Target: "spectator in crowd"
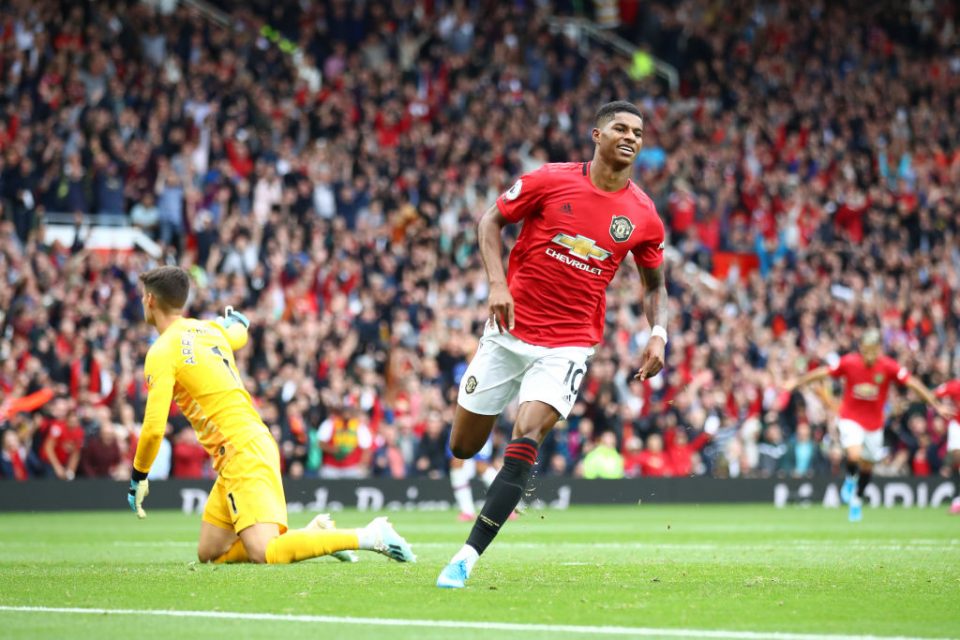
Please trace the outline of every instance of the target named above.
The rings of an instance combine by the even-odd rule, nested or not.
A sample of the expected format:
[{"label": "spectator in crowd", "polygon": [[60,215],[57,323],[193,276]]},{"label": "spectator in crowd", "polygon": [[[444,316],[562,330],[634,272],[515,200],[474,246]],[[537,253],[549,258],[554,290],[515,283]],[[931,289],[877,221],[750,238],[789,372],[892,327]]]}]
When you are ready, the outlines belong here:
[{"label": "spectator in crowd", "polygon": [[804,421],[798,423],[795,432],[788,443],[786,451],[781,461],[781,468],[792,477],[809,477],[824,470],[825,462],[819,446],[814,440],[809,422]]},{"label": "spectator in crowd", "polygon": [[80,423],[79,417],[75,411],[60,415],[63,417],[54,420],[50,423],[43,441],[41,458],[46,466],[45,475],[62,480],[73,480],[76,476],[85,435],[84,430]]},{"label": "spectator in crowd", "polygon": [[101,214],[124,216],[126,212],[124,197],[124,181],[116,162],[111,161],[105,156],[100,156],[99,164],[103,166],[98,167],[95,181],[97,209]]},{"label": "spectator in crowd", "polygon": [[320,477],[329,479],[346,478],[364,478],[369,474],[370,462],[372,452],[373,438],[363,411],[356,407],[346,407],[342,409],[335,409],[331,414],[318,428],[318,438],[323,454]]},{"label": "spectator in crowd", "polygon": [[770,421],[763,432],[762,439],[758,447],[758,458],[757,475],[761,477],[770,477],[778,475],[782,472],[785,464],[785,458],[788,452],[788,446],[783,440],[781,428],[777,422]]},{"label": "spectator in crowd", "polygon": [[171,166],[168,158],[161,156],[158,161],[157,179],[155,189],[157,200],[158,218],[160,239],[163,244],[174,246],[182,246],[184,240],[183,235],[185,230],[184,209],[184,199],[185,193],[181,176],[175,168]]},{"label": "spectator in crowd", "polygon": [[640,470],[640,475],[646,477],[664,477],[673,475],[673,471],[670,465],[670,459],[664,451],[663,437],[658,433],[651,433],[647,437],[644,449],[638,454]]},{"label": "spectator in crowd", "polygon": [[672,475],[679,477],[698,475],[702,474],[702,464],[699,459],[699,453],[709,441],[711,436],[701,430],[691,442],[685,428],[680,426],[668,429],[664,435],[665,448],[669,461],[669,467]]},{"label": "spectator in crowd", "polygon": [[642,475],[642,459],[641,454],[643,451],[643,440],[638,436],[632,435],[626,439],[623,451],[624,475],[629,478],[634,478]]},{"label": "spectator in crowd", "polygon": [[84,443],[79,464],[80,475],[89,478],[114,478],[123,460],[121,451],[112,422],[108,419],[99,421],[99,425],[95,433],[87,437]]},{"label": "spectator in crowd", "polygon": [[155,197],[152,193],[148,192],[143,195],[142,200],[134,204],[130,212],[130,220],[131,224],[141,229],[149,235],[152,236],[156,235],[159,222],[159,211],[156,205]]},{"label": "spectator in crowd", "polygon": [[12,429],[4,430],[0,442],[3,448],[0,448],[0,478],[12,479],[19,481],[24,481],[28,479],[28,474],[25,459],[25,452],[16,433]]},{"label": "spectator in crowd", "polygon": [[398,479],[404,479],[407,475],[407,464],[402,451],[397,442],[397,432],[396,427],[389,425],[384,425],[376,437],[376,449],[373,456],[373,475]]},{"label": "spectator in crowd", "polygon": [[583,461],[583,477],[587,479],[617,479],[624,478],[624,459],[617,450],[616,434],[611,431],[605,431],[601,435],[597,444],[585,457]]},{"label": "spectator in crowd", "polygon": [[438,478],[446,476],[448,471],[447,443],[449,436],[449,429],[438,411],[433,411],[428,415],[423,433],[417,447],[415,466],[418,474],[432,478]]},{"label": "spectator in crowd", "polygon": [[927,417],[922,413],[914,411],[909,414],[906,420],[906,429],[902,430],[899,437],[900,443],[900,450],[904,453],[907,466],[906,472],[912,476],[926,477],[939,472],[941,456],[938,450],[945,441],[941,438],[939,442],[934,441],[929,429]]}]

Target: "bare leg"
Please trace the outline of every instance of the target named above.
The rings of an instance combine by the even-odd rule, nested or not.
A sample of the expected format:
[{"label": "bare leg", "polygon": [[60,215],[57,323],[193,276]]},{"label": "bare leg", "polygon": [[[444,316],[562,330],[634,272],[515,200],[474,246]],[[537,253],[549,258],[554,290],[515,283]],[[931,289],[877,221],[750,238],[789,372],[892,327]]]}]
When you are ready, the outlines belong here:
[{"label": "bare leg", "polygon": [[522,403],[519,409],[512,435],[514,439],[521,438],[529,438],[535,440],[540,444],[556,423],[560,419],[560,415],[554,407],[539,401],[531,401]]},{"label": "bare leg", "polygon": [[498,416],[477,414],[469,411],[458,405],[456,411],[450,438],[450,447],[455,458],[468,459],[477,454],[482,448],[489,437]]},{"label": "bare leg", "polygon": [[251,562],[261,564],[267,562],[267,549],[271,541],[280,536],[279,524],[273,523],[257,523],[244,529],[239,535],[246,549]]},{"label": "bare leg", "polygon": [[199,562],[212,562],[216,561],[227,562],[240,562],[247,561],[246,554],[242,544],[238,544],[236,550],[233,549],[234,544],[239,542],[239,538],[233,530],[224,529],[202,521],[197,553]]}]

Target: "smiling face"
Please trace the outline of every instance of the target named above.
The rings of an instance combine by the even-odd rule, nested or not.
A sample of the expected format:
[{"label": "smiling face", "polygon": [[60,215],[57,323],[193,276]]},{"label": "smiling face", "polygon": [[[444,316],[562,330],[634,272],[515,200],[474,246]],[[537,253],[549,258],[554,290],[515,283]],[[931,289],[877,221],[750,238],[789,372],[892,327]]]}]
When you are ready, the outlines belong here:
[{"label": "smiling face", "polygon": [[616,113],[609,119],[604,122],[598,123],[598,127],[593,129],[592,136],[593,140],[597,146],[597,155],[604,162],[617,170],[633,164],[642,146],[643,134],[643,122],[642,118],[632,113],[622,111]]}]

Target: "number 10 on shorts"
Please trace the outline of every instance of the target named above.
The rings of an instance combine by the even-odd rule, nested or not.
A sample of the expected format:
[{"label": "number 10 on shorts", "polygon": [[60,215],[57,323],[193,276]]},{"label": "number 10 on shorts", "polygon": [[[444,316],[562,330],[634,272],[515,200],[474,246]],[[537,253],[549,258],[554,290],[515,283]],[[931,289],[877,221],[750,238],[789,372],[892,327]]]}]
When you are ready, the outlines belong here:
[{"label": "number 10 on shorts", "polygon": [[569,383],[571,394],[576,394],[581,380],[586,370],[582,368],[574,368],[579,364],[573,361],[569,361],[569,366],[563,381],[564,385]]}]

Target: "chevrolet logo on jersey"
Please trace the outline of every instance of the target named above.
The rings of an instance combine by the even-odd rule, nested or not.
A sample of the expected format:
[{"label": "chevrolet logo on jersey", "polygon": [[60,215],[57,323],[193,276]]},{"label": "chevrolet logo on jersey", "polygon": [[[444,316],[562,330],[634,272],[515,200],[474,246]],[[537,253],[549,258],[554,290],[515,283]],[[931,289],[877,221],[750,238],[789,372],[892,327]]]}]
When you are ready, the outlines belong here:
[{"label": "chevrolet logo on jersey", "polygon": [[875,400],[879,397],[879,388],[875,385],[868,382],[860,383],[853,386],[852,393],[853,397],[860,400],[870,401]]},{"label": "chevrolet logo on jersey", "polygon": [[596,246],[595,240],[579,235],[573,237],[562,233],[556,235],[551,241],[568,249],[570,254],[578,258],[585,260],[591,258],[601,261],[607,259],[612,253]]}]

